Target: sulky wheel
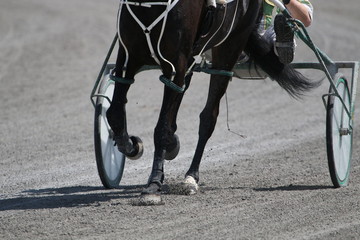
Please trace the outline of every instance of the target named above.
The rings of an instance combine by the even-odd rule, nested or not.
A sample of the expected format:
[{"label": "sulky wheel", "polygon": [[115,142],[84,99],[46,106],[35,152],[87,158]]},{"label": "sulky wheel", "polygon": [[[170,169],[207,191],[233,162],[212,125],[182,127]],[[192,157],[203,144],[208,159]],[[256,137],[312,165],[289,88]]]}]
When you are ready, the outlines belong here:
[{"label": "sulky wheel", "polygon": [[[340,187],[345,186],[348,184],[350,172],[352,151],[352,139],[353,135],[352,128],[352,120],[347,113],[339,97],[333,95],[334,91],[330,88],[330,93],[327,106],[326,130],[327,150],[329,170],[330,172],[332,182],[335,187]],[[350,95],[347,80],[340,74],[336,74],[334,79],[336,88],[347,109],[351,112],[350,105]]]},{"label": "sulky wheel", "polygon": [[99,93],[107,97],[98,97],[97,100],[95,110],[95,123],[94,130],[95,150],[97,167],[100,178],[102,183],[105,188],[113,188],[118,187],[120,181],[122,177],[125,163],[125,155],[118,151],[118,149],[113,140],[113,133],[108,123],[106,116],[106,112],[110,105],[110,101],[112,97],[114,89],[114,84],[112,81],[104,79],[99,89]]}]

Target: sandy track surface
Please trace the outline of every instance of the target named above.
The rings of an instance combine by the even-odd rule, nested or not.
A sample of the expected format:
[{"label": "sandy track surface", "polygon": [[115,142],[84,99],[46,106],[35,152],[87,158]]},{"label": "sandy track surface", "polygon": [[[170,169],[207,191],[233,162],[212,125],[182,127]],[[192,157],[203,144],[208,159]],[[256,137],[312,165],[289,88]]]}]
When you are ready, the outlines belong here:
[{"label": "sandy track surface", "polygon": [[[142,207],[130,204],[139,194],[148,177],[152,163],[152,133],[158,116],[163,86],[158,80],[159,71],[151,71],[140,74],[130,91],[128,108],[129,132],[142,138],[145,145],[145,154],[139,161],[127,161],[120,189],[104,190],[96,171],[93,141],[93,108],[89,100],[90,92],[115,31],[117,1],[77,0],[52,1],[38,0],[1,0],[0,5],[0,154],[0,239],[352,239],[360,238],[360,179],[359,157],[360,153],[359,114],[355,116],[355,132],[350,187],[333,189],[327,167],[325,143],[325,111],[320,97],[330,86],[327,82],[300,101],[293,100],[273,81],[232,81],[227,95],[229,103],[229,122],[231,130],[248,137],[242,138],[226,130],[226,106],[224,101],[216,130],[206,149],[201,170],[201,191],[197,196],[164,195],[165,205]],[[318,46],[335,60],[360,60],[359,0],[350,0],[340,3],[334,0],[314,1],[315,20],[310,32]],[[171,184],[181,181],[190,163],[197,139],[198,116],[204,105],[208,84],[208,75],[196,73],[185,97],[178,119],[178,133],[182,145],[178,159],[165,164],[167,181]],[[313,53],[299,43],[297,61],[314,60]],[[323,75],[314,71],[305,71],[306,75],[319,80]]]}]

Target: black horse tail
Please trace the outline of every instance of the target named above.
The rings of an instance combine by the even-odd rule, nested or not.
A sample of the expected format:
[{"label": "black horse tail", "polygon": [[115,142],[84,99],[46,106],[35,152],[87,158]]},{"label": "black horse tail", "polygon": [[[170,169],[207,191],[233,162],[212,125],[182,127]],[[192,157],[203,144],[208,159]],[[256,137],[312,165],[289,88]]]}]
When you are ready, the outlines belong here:
[{"label": "black horse tail", "polygon": [[304,93],[320,85],[321,81],[312,81],[297,71],[290,65],[286,65],[280,62],[277,56],[274,51],[274,32],[270,29],[266,31],[265,35],[260,35],[256,28],[251,34],[249,38],[248,42],[245,48],[245,51],[253,62],[258,66],[265,72],[267,73],[270,78],[274,80],[294,98],[299,98],[304,95]]}]

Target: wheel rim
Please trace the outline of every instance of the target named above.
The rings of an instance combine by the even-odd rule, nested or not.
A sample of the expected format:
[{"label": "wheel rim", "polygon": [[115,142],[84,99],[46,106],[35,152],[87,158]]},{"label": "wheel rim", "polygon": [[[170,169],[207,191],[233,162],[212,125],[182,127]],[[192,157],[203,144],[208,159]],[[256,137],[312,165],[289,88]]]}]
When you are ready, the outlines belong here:
[{"label": "wheel rim", "polygon": [[[346,184],[350,167],[351,152],[352,138],[352,134],[341,134],[341,129],[350,129],[350,119],[338,97],[334,97],[334,102],[332,120],[332,134],[334,162],[336,171],[337,178],[340,184]],[[349,93],[344,80],[341,78],[337,85],[337,89],[347,108],[349,109],[350,104]]]},{"label": "wheel rim", "polygon": [[[107,110],[110,106],[110,102],[104,97],[101,104],[101,113],[99,117],[100,138],[101,150],[101,158],[104,171],[106,177],[107,185],[114,187],[118,184],[122,176],[123,168],[124,168],[125,156],[120,152],[118,150],[113,139],[113,133],[107,120],[106,115]],[[104,95],[108,97],[111,101],[114,89],[114,85],[110,81],[105,87],[106,89]]]}]

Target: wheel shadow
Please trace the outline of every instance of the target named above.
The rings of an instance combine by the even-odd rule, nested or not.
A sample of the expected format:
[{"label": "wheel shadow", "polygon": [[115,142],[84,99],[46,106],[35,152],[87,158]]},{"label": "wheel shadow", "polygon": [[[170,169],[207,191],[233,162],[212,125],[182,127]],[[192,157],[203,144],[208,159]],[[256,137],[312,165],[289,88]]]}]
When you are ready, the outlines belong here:
[{"label": "wheel shadow", "polygon": [[286,186],[273,187],[265,188],[255,188],[252,190],[257,191],[304,191],[315,190],[334,189],[334,187],[333,186],[315,185],[291,185],[293,184]]},{"label": "wheel shadow", "polygon": [[88,186],[75,186],[59,188],[33,189],[24,191],[18,194],[18,196],[12,197],[5,199],[0,199],[0,211],[17,210],[42,209],[71,208],[93,206],[99,206],[101,202],[105,202],[117,199],[130,199],[139,195],[145,185],[129,185],[127,186],[120,186],[115,189],[105,189],[104,187]]}]

